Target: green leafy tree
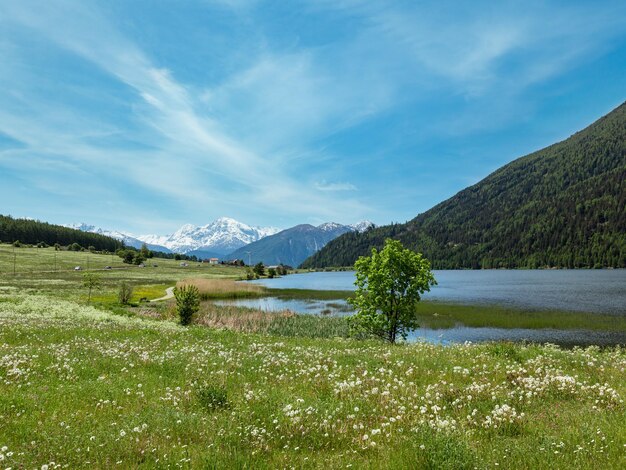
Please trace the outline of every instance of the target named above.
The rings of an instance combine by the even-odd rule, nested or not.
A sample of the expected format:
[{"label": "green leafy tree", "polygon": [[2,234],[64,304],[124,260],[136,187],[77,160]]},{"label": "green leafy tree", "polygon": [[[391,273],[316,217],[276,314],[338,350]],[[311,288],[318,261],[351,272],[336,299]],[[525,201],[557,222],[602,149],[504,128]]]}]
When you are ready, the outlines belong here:
[{"label": "green leafy tree", "polygon": [[93,273],[85,273],[83,276],[83,286],[88,289],[88,302],[90,302],[91,294],[93,289],[97,289],[101,284],[99,276]]},{"label": "green leafy tree", "polygon": [[199,310],[200,302],[200,294],[198,288],[193,285],[184,285],[183,287],[174,287],[174,294],[176,301],[176,309],[181,325],[190,325],[193,315]]},{"label": "green leafy tree", "polygon": [[132,286],[125,281],[122,281],[118,293],[118,299],[120,304],[125,305],[129,305],[132,295],[133,291]]},{"label": "green leafy tree", "polygon": [[253,269],[254,273],[258,276],[263,276],[265,273],[265,267],[263,263],[261,262],[260,262],[256,264]]},{"label": "green leafy tree", "polygon": [[423,293],[429,291],[431,286],[437,283],[432,273],[429,261],[420,254],[404,248],[398,240],[387,239],[382,250],[372,249],[371,256],[359,258],[355,263],[356,277],[355,284],[357,288],[354,297],[348,300],[358,312],[350,318],[351,331],[356,335],[365,334],[378,336],[394,344],[398,337],[405,339],[408,332],[417,327],[416,305]]},{"label": "green leafy tree", "polygon": [[270,278],[274,278],[277,274],[277,273],[276,269],[272,268],[269,268],[268,271],[268,277]]},{"label": "green leafy tree", "polygon": [[151,258],[151,253],[146,244],[147,243],[143,243],[140,249],[140,253],[144,260]]}]

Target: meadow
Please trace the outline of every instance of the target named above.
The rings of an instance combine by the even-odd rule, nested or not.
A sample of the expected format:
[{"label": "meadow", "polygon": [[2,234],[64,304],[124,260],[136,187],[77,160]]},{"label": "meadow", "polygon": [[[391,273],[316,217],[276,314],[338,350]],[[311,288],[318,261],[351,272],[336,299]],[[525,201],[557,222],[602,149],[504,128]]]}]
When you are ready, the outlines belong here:
[{"label": "meadow", "polygon": [[[92,305],[87,305],[81,274],[71,270],[81,253],[59,252],[68,270],[36,274],[25,261],[19,274],[5,271],[6,257],[0,259],[0,468],[15,468],[405,468],[626,468],[626,351],[621,348],[572,348],[504,343],[441,345],[421,343],[392,346],[375,341],[346,339],[344,325],[328,319],[282,312],[276,315],[236,308],[229,310],[204,301],[194,325],[185,328],[176,324],[171,301],[156,303],[138,302],[129,308],[114,304],[118,284],[125,279],[143,294],[163,295],[165,288],[188,278],[238,279],[241,269],[202,265],[183,267],[172,260],[152,260],[158,267],[124,268],[102,271],[103,286]],[[51,256],[48,251],[24,248],[21,257]],[[12,249],[0,245],[0,257]],[[93,254],[92,262],[105,261]]]}]

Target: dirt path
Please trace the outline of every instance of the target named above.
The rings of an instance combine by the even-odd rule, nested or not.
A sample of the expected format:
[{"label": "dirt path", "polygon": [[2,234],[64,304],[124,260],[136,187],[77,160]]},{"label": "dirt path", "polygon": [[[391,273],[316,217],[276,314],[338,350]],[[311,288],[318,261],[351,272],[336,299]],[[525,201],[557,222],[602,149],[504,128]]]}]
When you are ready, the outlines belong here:
[{"label": "dirt path", "polygon": [[174,292],[173,294],[174,287],[170,287],[166,289],[166,295],[162,297],[156,299],[150,300],[150,302],[154,302],[167,300],[173,298],[174,296]]}]

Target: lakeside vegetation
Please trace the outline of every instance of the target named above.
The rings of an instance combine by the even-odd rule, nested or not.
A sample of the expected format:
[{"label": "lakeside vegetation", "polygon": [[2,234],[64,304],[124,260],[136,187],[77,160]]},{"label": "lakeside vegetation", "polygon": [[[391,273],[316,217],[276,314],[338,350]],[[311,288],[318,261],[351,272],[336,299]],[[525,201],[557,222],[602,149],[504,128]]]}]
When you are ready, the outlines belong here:
[{"label": "lakeside vegetation", "polygon": [[[166,295],[167,288],[189,279],[207,285],[221,285],[222,292],[206,292],[203,296],[204,301],[262,297],[268,296],[288,300],[345,300],[354,295],[352,291],[324,291],[308,289],[281,289],[267,288],[256,284],[234,282],[246,276],[245,268],[233,266],[192,263],[182,267],[180,261],[165,259],[154,260],[143,268],[126,264],[118,256],[96,254],[88,252],[54,251],[54,248],[16,248],[16,274],[13,275],[13,246],[0,243],[0,288],[5,287],[22,292],[44,294],[51,297],[87,302],[87,291],[82,287],[84,273],[88,267],[100,277],[100,288],[92,295],[91,304],[104,309],[125,309],[117,303],[121,282],[127,282],[132,288],[131,304],[135,306],[144,305],[146,300],[159,298]],[[448,328],[460,325],[473,327],[578,329],[612,331],[626,331],[626,320],[621,316],[553,311],[537,311],[493,305],[464,305],[446,302],[426,300],[421,301],[416,307],[420,325],[432,328]],[[294,321],[313,323],[329,321],[324,316],[306,315],[296,315],[307,319]],[[84,271],[74,271],[75,266],[82,266]],[[108,265],[112,266],[111,271],[103,268]],[[327,326],[321,325],[321,331],[327,330]],[[150,309],[154,310],[157,306],[150,304]],[[224,286],[228,286],[233,291],[228,291]]]}]

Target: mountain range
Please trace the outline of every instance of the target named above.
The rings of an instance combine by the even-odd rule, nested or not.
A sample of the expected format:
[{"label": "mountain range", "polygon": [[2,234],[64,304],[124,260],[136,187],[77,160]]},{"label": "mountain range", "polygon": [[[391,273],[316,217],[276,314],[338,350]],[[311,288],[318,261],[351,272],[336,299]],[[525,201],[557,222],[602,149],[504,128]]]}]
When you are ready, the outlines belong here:
[{"label": "mountain range", "polygon": [[214,253],[219,257],[227,254],[239,248],[269,235],[277,233],[280,229],[272,227],[253,227],[228,217],[222,217],[204,226],[196,226],[189,224],[184,225],[171,235],[160,236],[156,235],[143,235],[136,237],[143,242],[164,246],[174,252],[189,254],[196,254],[201,251]]},{"label": "mountain range", "polygon": [[[298,265],[317,250],[322,248],[329,241],[346,232],[363,231],[374,226],[371,222],[365,221],[352,225],[345,225],[334,223],[326,223],[315,227],[311,225],[301,225],[282,231],[273,227],[253,227],[227,217],[222,217],[204,226],[184,225],[171,235],[135,235],[125,232],[105,229],[84,223],[65,225],[70,228],[111,237],[121,241],[128,246],[139,248],[145,243],[150,250],[194,255],[200,258],[242,259],[246,261],[250,258],[245,250],[257,253],[252,258],[254,262],[262,261],[267,265],[280,264]],[[254,245],[263,241],[262,245]]]},{"label": "mountain range", "polygon": [[303,263],[305,268],[319,268],[331,266],[351,266],[359,256],[369,254],[374,247],[381,248],[386,238],[399,239],[406,247],[422,252],[438,269],[479,268],[519,268],[560,267],[573,268],[606,267],[626,267],[626,102],[585,129],[560,142],[509,163],[476,184],[465,189],[406,223],[384,226],[362,233],[347,233],[335,239]]},{"label": "mountain range", "polygon": [[353,225],[344,225],[336,223],[326,223],[316,226],[305,224],[298,225],[261,239],[235,251],[228,256],[229,259],[242,259],[249,264],[255,264],[262,261],[265,265],[280,265],[299,266],[303,261],[324,247],[327,243],[341,235],[349,232],[354,233],[365,232],[375,226],[367,220]]}]

